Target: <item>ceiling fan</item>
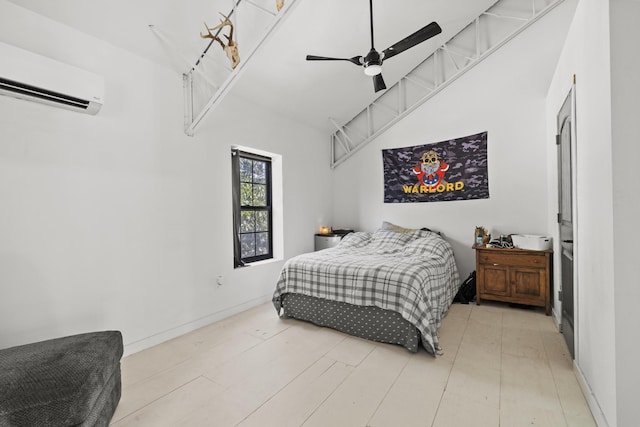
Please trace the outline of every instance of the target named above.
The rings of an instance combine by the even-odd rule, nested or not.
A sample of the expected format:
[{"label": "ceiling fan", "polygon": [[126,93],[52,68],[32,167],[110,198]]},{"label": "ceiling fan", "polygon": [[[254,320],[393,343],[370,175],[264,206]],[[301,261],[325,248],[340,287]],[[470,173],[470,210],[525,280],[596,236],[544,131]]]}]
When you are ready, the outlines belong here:
[{"label": "ceiling fan", "polygon": [[348,61],[358,66],[362,66],[366,75],[373,77],[374,88],[375,92],[386,89],[382,74],[382,63],[386,60],[408,49],[441,33],[442,29],[436,22],[432,22],[424,27],[396,43],[379,53],[374,47],[373,14],[372,0],[369,0],[370,6],[371,50],[364,56],[355,56],[351,58],[339,58],[309,55],[305,56],[307,61]]}]

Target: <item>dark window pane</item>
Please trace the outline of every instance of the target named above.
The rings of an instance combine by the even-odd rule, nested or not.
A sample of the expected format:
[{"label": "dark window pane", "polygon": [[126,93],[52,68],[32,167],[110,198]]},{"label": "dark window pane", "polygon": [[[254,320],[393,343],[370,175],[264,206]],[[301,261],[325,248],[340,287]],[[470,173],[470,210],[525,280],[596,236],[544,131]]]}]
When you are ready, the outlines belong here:
[{"label": "dark window pane", "polygon": [[269,216],[267,211],[259,211],[254,213],[256,214],[255,218],[255,231],[269,231]]},{"label": "dark window pane", "polygon": [[266,163],[264,162],[258,161],[254,161],[253,168],[253,182],[255,183],[266,184]]},{"label": "dark window pane", "polygon": [[261,255],[270,253],[269,252],[269,234],[267,233],[257,233],[255,234],[256,238],[256,245],[255,249],[256,255]]},{"label": "dark window pane", "polygon": [[240,202],[242,206],[252,206],[253,204],[253,192],[252,185],[248,183],[241,183],[240,194],[241,198]]},{"label": "dark window pane", "polygon": [[249,159],[244,158],[240,158],[240,182],[252,182],[253,168],[253,161]]},{"label": "dark window pane", "polygon": [[256,255],[255,244],[255,234],[251,233],[247,234],[243,234],[240,236],[241,244],[241,258],[251,257]]},{"label": "dark window pane", "polygon": [[251,211],[241,211],[241,232],[244,233],[257,231],[255,229],[255,213]]},{"label": "dark window pane", "polygon": [[266,206],[267,204],[267,200],[266,185],[260,185],[257,184],[253,185],[253,206]]}]

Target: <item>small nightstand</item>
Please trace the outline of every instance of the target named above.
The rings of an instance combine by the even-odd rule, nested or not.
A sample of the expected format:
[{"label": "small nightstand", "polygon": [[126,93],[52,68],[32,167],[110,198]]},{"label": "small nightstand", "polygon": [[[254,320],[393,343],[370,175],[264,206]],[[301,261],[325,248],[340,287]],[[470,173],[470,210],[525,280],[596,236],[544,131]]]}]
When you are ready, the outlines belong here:
[{"label": "small nightstand", "polygon": [[315,234],[315,251],[335,247],[339,243],[342,238],[342,235],[332,234]]},{"label": "small nightstand", "polygon": [[473,245],[476,252],[476,303],[480,304],[481,299],[492,300],[544,307],[547,315],[551,315],[551,294],[552,250],[529,250],[506,248],[494,248]]},{"label": "small nightstand", "polygon": [[315,234],[315,251],[335,247],[345,235],[353,232],[353,230],[347,229],[342,229],[340,230],[333,230],[333,232],[328,234]]}]

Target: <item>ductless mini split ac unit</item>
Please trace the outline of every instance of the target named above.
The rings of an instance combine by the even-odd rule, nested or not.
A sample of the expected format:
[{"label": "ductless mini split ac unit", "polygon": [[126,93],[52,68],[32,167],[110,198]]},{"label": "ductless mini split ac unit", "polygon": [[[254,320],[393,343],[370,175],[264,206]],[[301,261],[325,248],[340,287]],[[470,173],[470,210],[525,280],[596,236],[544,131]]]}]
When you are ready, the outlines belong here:
[{"label": "ductless mini split ac unit", "polygon": [[4,95],[32,101],[94,115],[99,111],[103,104],[104,90],[104,77],[64,63],[0,42],[0,95]]}]

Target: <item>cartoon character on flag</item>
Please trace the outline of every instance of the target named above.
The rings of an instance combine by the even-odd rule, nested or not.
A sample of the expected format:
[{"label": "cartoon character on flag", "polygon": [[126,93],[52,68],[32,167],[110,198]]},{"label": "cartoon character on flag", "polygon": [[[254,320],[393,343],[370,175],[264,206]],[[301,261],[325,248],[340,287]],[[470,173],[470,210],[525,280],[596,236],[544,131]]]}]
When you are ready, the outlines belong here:
[{"label": "cartoon character on flag", "polygon": [[438,155],[435,151],[431,150],[422,155],[421,161],[413,168],[413,172],[421,184],[428,187],[436,187],[440,184],[444,177],[445,173],[449,168],[448,164],[442,160],[440,160]]}]

